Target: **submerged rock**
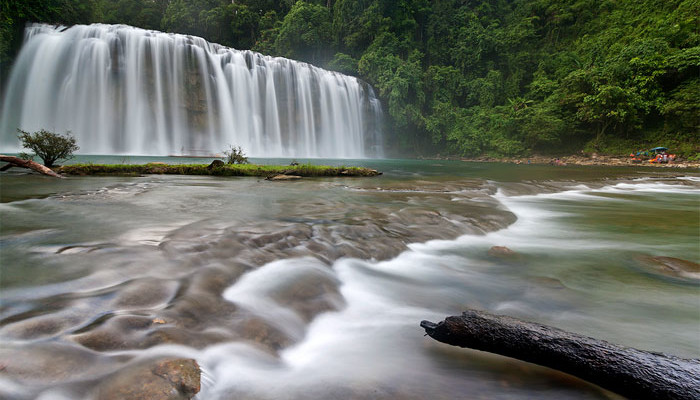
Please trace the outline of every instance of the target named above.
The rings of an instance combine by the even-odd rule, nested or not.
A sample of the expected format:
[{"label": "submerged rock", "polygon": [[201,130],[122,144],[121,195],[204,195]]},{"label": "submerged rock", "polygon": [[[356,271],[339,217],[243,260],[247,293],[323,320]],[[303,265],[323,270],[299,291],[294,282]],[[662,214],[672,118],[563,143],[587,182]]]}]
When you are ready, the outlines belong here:
[{"label": "submerged rock", "polygon": [[517,255],[517,253],[511,249],[505,246],[493,246],[489,249],[488,253],[490,256],[497,257],[512,257]]},{"label": "submerged rock", "polygon": [[262,349],[274,354],[289,346],[296,341],[281,329],[275,326],[270,322],[256,316],[249,316],[237,322],[236,328],[237,332],[241,339],[255,343]]},{"label": "submerged rock", "polygon": [[636,258],[637,261],[653,273],[676,278],[680,278],[694,282],[700,282],[700,264],[690,261],[673,257],[659,256],[641,256]]},{"label": "submerged rock", "polygon": [[0,348],[0,375],[3,379],[7,378],[15,381],[30,388],[39,388],[43,385],[55,385],[68,379],[85,380],[93,379],[102,374],[109,372],[110,362],[106,356],[80,347],[58,342],[43,341],[12,348],[3,344]]},{"label": "submerged rock", "polygon": [[180,286],[177,281],[160,279],[147,278],[145,279],[135,280],[126,284],[118,291],[112,304],[115,309],[124,310],[137,310],[154,309],[166,305],[176,294]]},{"label": "submerged rock", "polygon": [[192,359],[176,359],[174,360],[163,360],[152,363],[138,365],[131,368],[126,368],[107,379],[104,383],[100,385],[97,397],[98,400],[120,400],[124,399],[141,400],[179,400],[190,399],[200,391],[200,383],[201,371],[196,361]]},{"label": "submerged rock", "polygon": [[279,175],[270,176],[266,178],[267,180],[274,181],[280,181],[297,180],[302,179],[302,177],[297,175],[291,175],[277,174]]},{"label": "submerged rock", "polygon": [[524,259],[523,255],[505,246],[492,246],[487,253],[490,260],[497,263],[502,265],[515,266],[524,265]]}]

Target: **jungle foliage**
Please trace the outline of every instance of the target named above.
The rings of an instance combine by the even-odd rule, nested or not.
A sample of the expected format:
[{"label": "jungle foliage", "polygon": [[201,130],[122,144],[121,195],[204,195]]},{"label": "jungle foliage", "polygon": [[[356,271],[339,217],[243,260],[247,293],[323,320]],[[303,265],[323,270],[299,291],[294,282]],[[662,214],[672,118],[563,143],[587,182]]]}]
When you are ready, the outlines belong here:
[{"label": "jungle foliage", "polygon": [[125,23],[141,27],[202,36],[208,40],[241,49],[294,58],[362,78],[371,84],[382,98],[392,143],[399,143],[402,151],[420,155],[446,154],[460,156],[516,156],[531,153],[569,153],[582,150],[616,152],[660,143],[688,155],[697,153],[700,140],[700,0],[343,0],[305,1],[283,0],[33,0],[18,2],[3,0],[0,25],[0,59],[6,66],[16,50],[25,20],[70,24],[96,22]]}]

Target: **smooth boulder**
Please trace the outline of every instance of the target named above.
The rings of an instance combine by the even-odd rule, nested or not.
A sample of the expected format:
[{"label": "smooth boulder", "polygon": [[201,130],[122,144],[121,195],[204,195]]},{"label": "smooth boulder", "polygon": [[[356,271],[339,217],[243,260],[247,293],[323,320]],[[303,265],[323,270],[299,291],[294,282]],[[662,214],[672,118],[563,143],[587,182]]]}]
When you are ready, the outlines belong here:
[{"label": "smooth boulder", "polygon": [[137,365],[133,367],[127,367],[113,375],[100,385],[97,400],[121,400],[125,399],[136,400],[188,400],[193,398],[200,390],[201,371],[196,361],[192,359],[168,359]]}]

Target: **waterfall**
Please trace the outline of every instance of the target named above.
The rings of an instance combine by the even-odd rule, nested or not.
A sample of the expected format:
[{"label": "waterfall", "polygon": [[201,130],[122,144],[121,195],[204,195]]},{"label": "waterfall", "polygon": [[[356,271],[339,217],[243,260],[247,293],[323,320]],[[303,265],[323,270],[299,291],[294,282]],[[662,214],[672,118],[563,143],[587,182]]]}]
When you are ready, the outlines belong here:
[{"label": "waterfall", "polygon": [[325,70],[302,62],[266,56],[250,51],[241,51],[210,43],[198,37],[150,31],[122,25],[78,25],[68,28],[36,24],[26,27],[24,44],[12,70],[4,95],[0,126],[0,147],[3,152],[20,152],[17,130],[34,131],[45,129],[59,133],[70,131],[75,136],[83,154],[196,155],[220,153],[231,145],[241,146],[247,155],[255,157],[307,157],[352,158],[377,157],[382,156],[381,107],[370,86],[356,78]]}]

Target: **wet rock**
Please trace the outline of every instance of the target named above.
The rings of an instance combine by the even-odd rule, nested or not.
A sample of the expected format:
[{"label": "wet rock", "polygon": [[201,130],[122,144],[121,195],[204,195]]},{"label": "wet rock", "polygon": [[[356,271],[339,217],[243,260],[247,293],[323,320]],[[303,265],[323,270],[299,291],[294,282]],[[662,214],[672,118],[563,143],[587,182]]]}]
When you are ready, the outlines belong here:
[{"label": "wet rock", "polygon": [[220,168],[224,167],[225,163],[221,160],[213,160],[207,168],[209,170],[215,169],[216,168]]},{"label": "wet rock", "polygon": [[237,338],[235,334],[231,332],[231,326],[219,327],[210,327],[203,330],[199,331],[171,326],[165,326],[154,331],[150,331],[143,341],[136,346],[138,348],[148,348],[163,344],[180,344],[199,349],[218,343],[229,342]]},{"label": "wet rock", "polygon": [[505,246],[492,246],[488,251],[488,256],[491,260],[497,263],[502,265],[515,266],[524,264],[524,259],[523,255]]},{"label": "wet rock", "polygon": [[148,347],[165,343],[171,343],[184,344],[192,347],[199,348],[219,342],[232,340],[236,335],[230,331],[231,320],[236,313],[236,306],[222,298],[221,290],[230,284],[233,275],[218,268],[209,268],[195,274],[186,289],[182,290],[166,309],[159,310],[157,314],[152,316],[152,324],[146,335],[141,337],[138,347]]},{"label": "wet rock", "polygon": [[185,394],[193,395],[199,392],[200,388],[200,383],[201,371],[196,361],[192,359],[178,359],[163,362],[156,364],[152,371],[156,375],[166,379],[170,382],[175,385]]},{"label": "wet rock", "polygon": [[184,294],[173,303],[172,307],[162,312],[160,317],[168,321],[173,321],[175,325],[190,328],[201,328],[202,324],[208,323],[202,317],[206,315],[209,318],[229,318],[236,310],[235,305],[225,302],[218,293],[214,295],[196,290],[193,290]]},{"label": "wet rock", "polygon": [[345,302],[339,291],[339,281],[329,274],[323,274],[322,271],[308,271],[304,274],[293,278],[288,279],[282,284],[274,288],[270,295],[277,303],[293,310],[308,323],[319,314],[328,311],[337,310],[344,306]]},{"label": "wet rock", "polygon": [[675,278],[679,278],[695,282],[700,282],[700,264],[690,261],[673,257],[659,256],[640,256],[635,259],[653,273]]},{"label": "wet rock", "polygon": [[119,330],[124,331],[131,331],[135,330],[146,329],[150,327],[155,323],[154,319],[146,316],[126,315],[113,317],[111,321]]},{"label": "wet rock", "polygon": [[509,258],[513,257],[517,255],[517,253],[511,249],[505,246],[493,246],[489,249],[488,254],[493,257],[505,257]]},{"label": "wet rock", "polygon": [[248,247],[274,249],[289,249],[300,245],[302,241],[307,240],[311,237],[311,232],[309,227],[303,226],[294,226],[282,227],[270,232],[266,232],[254,233],[247,238],[243,239],[248,246]]},{"label": "wet rock", "polygon": [[228,266],[228,270],[221,267],[205,267],[201,268],[194,273],[192,277],[191,285],[189,290],[196,290],[202,293],[211,293],[217,295],[223,292],[230,284],[247,270],[246,266],[233,264]]},{"label": "wet rock", "polygon": [[127,348],[125,338],[117,332],[114,332],[101,329],[100,330],[92,331],[77,335],[73,338],[76,342],[87,348],[98,351],[104,351],[117,350]]},{"label": "wet rock", "polygon": [[125,368],[110,377],[99,386],[97,400],[120,400],[124,399],[141,400],[174,400],[191,399],[201,388],[200,383],[201,371],[196,361],[192,359],[177,359],[173,360],[164,360]]},{"label": "wet rock", "polygon": [[550,289],[566,289],[566,285],[563,284],[559,279],[548,277],[534,277],[530,279],[531,282],[540,287]]},{"label": "wet rock", "polygon": [[253,316],[236,325],[237,331],[242,338],[256,343],[274,353],[292,344],[293,340],[280,330],[270,324],[262,319]]},{"label": "wet rock", "polygon": [[115,315],[100,324],[88,327],[91,329],[76,333],[69,338],[74,341],[90,349],[98,351],[109,351],[142,348],[145,340],[152,331],[160,326],[159,319],[149,316],[123,315]]},{"label": "wet rock", "polygon": [[267,180],[274,181],[282,181],[297,180],[302,179],[302,177],[297,175],[286,175],[280,174],[278,175],[270,176],[266,178]]},{"label": "wet rock", "polygon": [[110,369],[108,358],[79,346],[65,344],[53,342],[43,342],[36,344],[32,344],[16,348],[0,348],[0,363],[3,367],[2,376],[19,382],[28,386],[53,385],[71,379],[92,379]]},{"label": "wet rock", "polygon": [[203,348],[210,344],[233,340],[236,336],[227,330],[226,322],[230,317],[232,306],[228,306],[222,301],[221,309],[226,311],[226,320],[214,313],[202,311],[191,303],[200,299],[189,298],[183,303],[177,302],[173,309],[161,310],[156,314],[152,314],[148,316],[116,316],[99,325],[90,327],[90,329],[70,336],[71,340],[87,348],[98,351],[111,351],[147,348],[162,344],[181,344],[196,348]]},{"label": "wet rock", "polygon": [[147,348],[163,344],[187,344],[195,348],[193,341],[195,339],[187,330],[176,327],[164,327],[150,332],[144,340],[142,347]]},{"label": "wet rock", "polygon": [[16,338],[25,339],[35,339],[44,338],[56,335],[69,327],[71,322],[66,319],[51,315],[47,316],[39,316],[10,324],[2,329],[3,335]]},{"label": "wet rock", "polygon": [[141,279],[136,281],[130,282],[121,290],[114,302],[114,307],[121,310],[148,309],[154,308],[168,303],[175,295],[180,285],[175,281],[152,279]]},{"label": "wet rock", "polygon": [[217,265],[226,267],[236,263],[252,268],[283,258],[303,257],[310,255],[328,263],[343,257],[352,257],[379,260],[390,259],[405,251],[407,243],[421,242],[437,239],[451,239],[467,233],[479,234],[502,228],[514,222],[516,218],[513,213],[497,208],[497,204],[479,194],[479,201],[472,201],[467,197],[460,197],[465,185],[454,183],[415,188],[400,186],[385,191],[375,188],[360,187],[363,191],[380,190],[382,198],[379,203],[353,203],[351,207],[339,206],[337,199],[316,199],[289,206],[278,221],[237,225],[218,229],[188,225],[167,236],[159,246],[169,257],[194,266]]}]

